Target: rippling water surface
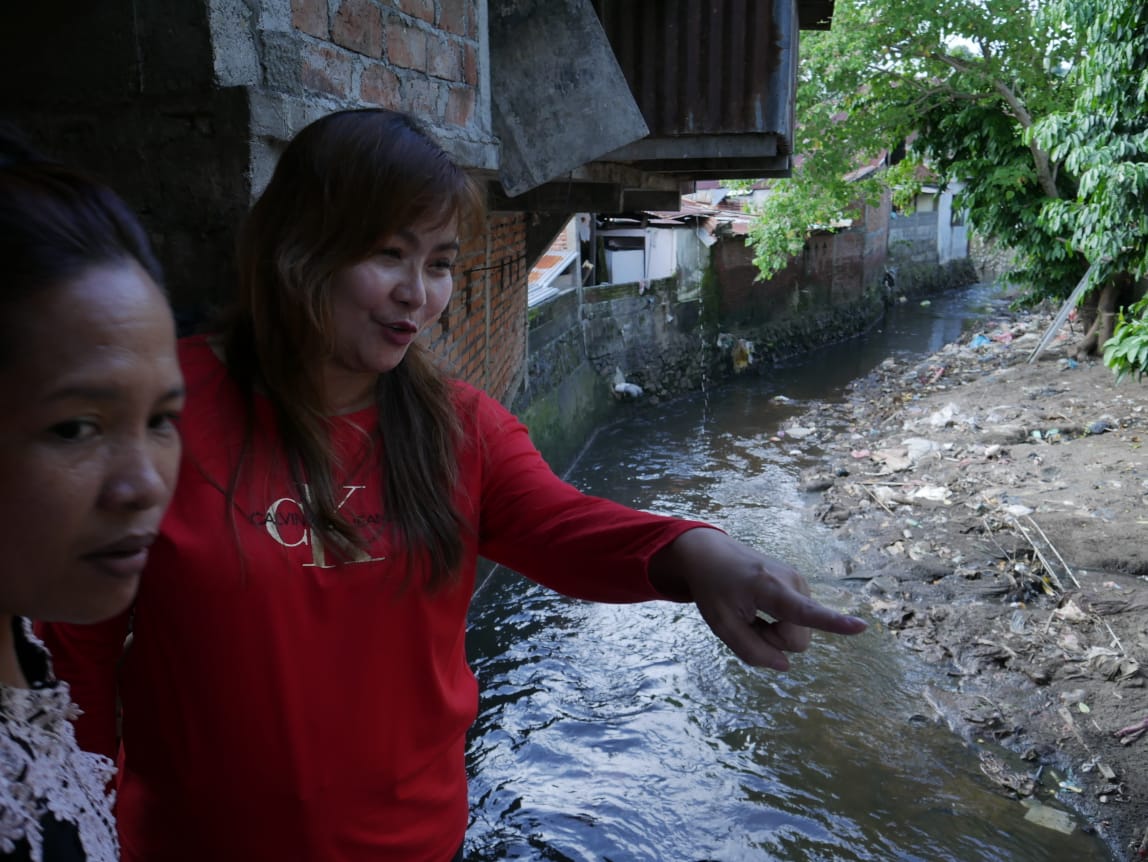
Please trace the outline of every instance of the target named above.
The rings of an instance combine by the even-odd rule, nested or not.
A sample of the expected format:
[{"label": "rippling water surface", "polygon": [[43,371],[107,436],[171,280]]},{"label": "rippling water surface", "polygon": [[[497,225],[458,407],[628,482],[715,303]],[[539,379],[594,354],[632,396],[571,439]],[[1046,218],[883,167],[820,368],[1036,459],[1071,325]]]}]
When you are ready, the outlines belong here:
[{"label": "rippling water surface", "polygon": [[[1068,836],[1027,821],[1023,805],[997,794],[978,769],[977,752],[931,721],[918,689],[936,671],[918,666],[877,630],[849,640],[820,635],[787,675],[749,669],[732,657],[690,607],[661,602],[617,607],[569,600],[499,569],[481,590],[473,608],[468,644],[483,696],[468,750],[472,815],[466,860],[591,860],[671,862],[758,860],[1002,860],[1110,860],[1100,841],[1076,831]],[[817,576],[835,556],[835,536],[809,518],[795,482],[802,458],[769,439],[804,400],[839,398],[844,386],[889,355],[926,355],[952,339],[994,300],[990,289],[982,287],[896,312],[878,332],[762,378],[745,379],[650,410],[599,434],[567,478],[583,490],[654,512],[701,517],[769,554],[787,559],[808,575],[819,598],[831,605],[845,600]],[[779,393],[799,401],[789,406],[772,402]]]}]

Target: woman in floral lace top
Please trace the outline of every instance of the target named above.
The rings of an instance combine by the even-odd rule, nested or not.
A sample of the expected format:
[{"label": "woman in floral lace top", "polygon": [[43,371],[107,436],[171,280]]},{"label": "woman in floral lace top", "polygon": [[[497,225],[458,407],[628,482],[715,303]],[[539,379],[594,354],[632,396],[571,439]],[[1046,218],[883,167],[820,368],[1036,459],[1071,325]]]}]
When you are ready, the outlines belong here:
[{"label": "woman in floral lace top", "polygon": [[47,652],[31,633],[31,619],[94,623],[119,613],[131,603],[151,544],[174,487],[181,445],[173,423],[184,400],[171,311],[158,285],[158,270],[139,224],[119,198],[102,184],[76,171],[39,159],[9,136],[0,136],[0,485],[0,528],[4,551],[0,561],[0,858],[38,862],[115,862],[118,850],[107,787],[115,769],[110,759],[78,750],[72,725],[76,712],[66,684],[55,680]]}]

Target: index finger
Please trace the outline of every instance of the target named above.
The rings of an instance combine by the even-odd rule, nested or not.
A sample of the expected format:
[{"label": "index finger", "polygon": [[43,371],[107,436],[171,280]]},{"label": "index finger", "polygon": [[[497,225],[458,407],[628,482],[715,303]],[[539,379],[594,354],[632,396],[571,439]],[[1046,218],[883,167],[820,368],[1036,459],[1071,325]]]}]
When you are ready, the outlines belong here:
[{"label": "index finger", "polygon": [[796,591],[785,591],[768,602],[769,607],[756,609],[756,615],[767,622],[782,622],[816,629],[834,634],[853,635],[863,632],[867,627],[866,621],[851,615],[842,614],[823,605],[815,600]]}]

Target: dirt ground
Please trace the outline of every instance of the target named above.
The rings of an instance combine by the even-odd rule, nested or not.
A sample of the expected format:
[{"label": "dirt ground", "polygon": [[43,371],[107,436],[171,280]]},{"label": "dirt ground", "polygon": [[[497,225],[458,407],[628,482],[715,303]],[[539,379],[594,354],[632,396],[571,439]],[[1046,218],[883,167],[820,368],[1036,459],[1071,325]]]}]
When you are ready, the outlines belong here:
[{"label": "dirt ground", "polygon": [[1016,313],[1003,306],[990,320],[919,364],[889,361],[852,388],[843,404],[819,404],[782,431],[821,459],[801,477],[815,517],[835,528],[854,552],[834,572],[856,598],[858,610],[936,668],[939,682],[922,691],[918,712],[979,743],[984,780],[1001,793],[1046,801],[1053,795],[1106,840],[1117,859],[1142,859],[1148,850],[1148,549],[1148,381],[1116,381],[1103,363],[1069,358],[1082,328],[1070,321],[1035,361],[1028,361],[1056,308]]}]

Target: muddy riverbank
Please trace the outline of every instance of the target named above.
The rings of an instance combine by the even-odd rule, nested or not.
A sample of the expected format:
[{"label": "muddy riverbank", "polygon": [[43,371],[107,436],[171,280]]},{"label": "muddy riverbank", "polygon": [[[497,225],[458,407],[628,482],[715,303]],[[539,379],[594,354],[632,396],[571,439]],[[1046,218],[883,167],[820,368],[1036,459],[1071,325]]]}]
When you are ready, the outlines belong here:
[{"label": "muddy riverbank", "polygon": [[978,327],[919,363],[890,360],[851,387],[843,403],[818,405],[796,418],[778,435],[781,445],[796,445],[819,460],[801,476],[812,516],[834,527],[851,551],[832,575],[850,588],[860,611],[937,669],[937,681],[922,692],[908,719],[944,722],[978,749],[985,780],[994,790],[1032,803],[1054,797],[1104,837],[1118,859],[1143,857],[1148,816],[1148,698],[1148,473],[1143,445],[1148,442],[1148,383],[1120,382],[1100,363],[1069,358],[1081,328],[1069,324],[1035,362],[1027,361],[1055,310],[1014,312],[1002,307]]}]

